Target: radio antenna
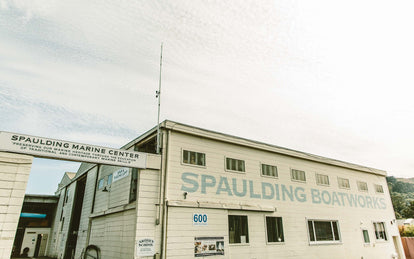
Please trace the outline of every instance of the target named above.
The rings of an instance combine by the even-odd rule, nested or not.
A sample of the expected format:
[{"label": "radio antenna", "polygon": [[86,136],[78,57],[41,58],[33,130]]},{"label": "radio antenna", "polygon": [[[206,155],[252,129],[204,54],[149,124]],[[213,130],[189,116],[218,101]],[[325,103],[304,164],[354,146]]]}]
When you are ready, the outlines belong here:
[{"label": "radio antenna", "polygon": [[157,129],[157,142],[156,153],[159,154],[160,152],[160,126],[159,122],[160,116],[160,110],[161,92],[161,81],[162,63],[162,59],[163,43],[161,43],[160,62],[159,81],[159,88],[157,92],[156,90],[156,98],[158,98],[158,110]]}]

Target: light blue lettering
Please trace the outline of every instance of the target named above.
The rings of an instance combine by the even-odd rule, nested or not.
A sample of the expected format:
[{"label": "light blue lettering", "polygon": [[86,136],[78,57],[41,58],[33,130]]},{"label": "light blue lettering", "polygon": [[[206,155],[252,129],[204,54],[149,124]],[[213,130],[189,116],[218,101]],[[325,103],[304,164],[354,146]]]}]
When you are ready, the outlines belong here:
[{"label": "light blue lettering", "polygon": [[[325,204],[330,205],[331,203],[331,196],[328,191],[324,190],[321,195],[322,196],[322,200]],[[326,197],[328,198],[325,198]]]},{"label": "light blue lettering", "polygon": [[370,196],[366,196],[366,202],[367,208],[371,208],[369,207],[373,208],[372,203],[372,198]]},{"label": "light blue lettering", "polygon": [[347,194],[346,196],[349,203],[351,207],[357,207],[357,195]]},{"label": "light blue lettering", "polygon": [[332,205],[335,205],[335,203],[338,203],[339,206],[343,206],[342,205],[339,200],[338,196],[336,192],[333,192],[332,195]]},{"label": "light blue lettering", "polygon": [[280,200],[279,189],[279,185],[277,184],[275,184],[276,200]]},{"label": "light blue lettering", "polygon": [[[274,192],[273,185],[269,183],[263,182],[262,183],[262,195],[263,199],[273,199],[274,195]],[[269,196],[266,192],[266,186],[270,191],[270,193]]]},{"label": "light blue lettering", "polygon": [[373,197],[373,204],[374,208],[380,208],[379,203],[378,204],[379,199],[375,197]]},{"label": "light blue lettering", "polygon": [[285,185],[282,184],[281,186],[282,188],[282,196],[284,201],[286,200],[285,197],[286,197],[285,194],[286,194],[292,202],[294,199],[293,195],[293,191],[292,186],[289,186],[289,190],[287,189]]},{"label": "light blue lettering", "polygon": [[319,190],[315,189],[311,189],[312,199],[312,203],[316,204],[320,204],[321,203],[321,199]]},{"label": "light blue lettering", "polygon": [[199,186],[198,182],[195,180],[188,178],[191,177],[192,177],[196,179],[198,178],[198,175],[193,173],[191,173],[185,172],[187,173],[183,173],[181,178],[183,182],[187,183],[192,185],[192,187],[187,187],[189,186],[182,185],[181,188],[182,191],[191,192],[195,192],[198,190]]},{"label": "light blue lettering", "polygon": [[[366,201],[364,196],[359,195],[358,198],[358,203],[360,207],[364,208],[366,205]],[[361,201],[362,199],[362,203]]]},{"label": "light blue lettering", "polygon": [[261,198],[260,194],[255,194],[254,191],[253,181],[250,180],[249,182],[250,192],[250,198],[255,198],[259,199]]},{"label": "light blue lettering", "polygon": [[[229,196],[233,196],[233,195],[230,188],[229,184],[226,177],[220,177],[220,181],[217,189],[216,194],[220,194],[222,191],[227,193]],[[224,183],[224,188],[223,186]]]},{"label": "light blue lettering", "polygon": [[343,206],[345,206],[344,197],[346,194],[344,193],[339,193],[337,194],[341,197],[342,205]]},{"label": "light blue lettering", "polygon": [[[215,177],[208,175],[201,175],[201,193],[206,194],[206,191],[207,187],[214,187],[216,183],[216,181]],[[210,179],[210,181],[209,182],[206,180]]]},{"label": "light blue lettering", "polygon": [[[295,190],[295,195],[296,199],[300,202],[306,202],[306,194],[304,192],[304,188],[300,187],[296,187]],[[299,193],[300,192],[302,193]]]},{"label": "light blue lettering", "polygon": [[242,192],[238,192],[237,189],[237,182],[236,178],[233,178],[232,180],[233,188],[233,192],[236,196],[241,197],[242,197],[246,196],[247,190],[246,180],[242,180],[243,184],[243,190]]},{"label": "light blue lettering", "polygon": [[379,199],[380,203],[384,206],[382,207],[380,208],[382,209],[386,209],[387,206],[386,205],[384,198],[381,198]]}]

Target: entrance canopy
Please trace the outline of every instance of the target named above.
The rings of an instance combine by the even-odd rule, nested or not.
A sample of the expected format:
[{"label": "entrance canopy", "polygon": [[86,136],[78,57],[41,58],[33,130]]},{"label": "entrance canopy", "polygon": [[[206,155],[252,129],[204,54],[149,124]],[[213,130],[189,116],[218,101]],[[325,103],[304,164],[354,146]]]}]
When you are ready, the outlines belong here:
[{"label": "entrance canopy", "polygon": [[0,132],[0,151],[31,155],[38,157],[72,161],[121,166],[145,169],[147,164],[147,153],[137,152],[128,150],[116,149],[105,147],[54,139],[7,132]]}]

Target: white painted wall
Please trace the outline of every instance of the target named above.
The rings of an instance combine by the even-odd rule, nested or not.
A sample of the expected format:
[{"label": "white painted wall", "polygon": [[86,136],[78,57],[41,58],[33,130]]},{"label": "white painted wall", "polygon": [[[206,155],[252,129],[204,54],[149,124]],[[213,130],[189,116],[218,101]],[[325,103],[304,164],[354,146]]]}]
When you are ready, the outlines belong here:
[{"label": "white painted wall", "polygon": [[9,258],[11,254],[15,235],[20,215],[30,171],[33,159],[32,156],[13,154],[4,152],[0,152],[0,258]]},{"label": "white painted wall", "polygon": [[[170,136],[170,148],[168,160],[168,200],[192,202],[210,202],[226,204],[243,204],[276,208],[275,212],[258,212],[239,210],[168,207],[168,235],[167,258],[194,258],[194,237],[207,236],[225,236],[225,255],[216,258],[374,258],[391,258],[391,254],[395,251],[392,236],[399,236],[397,225],[393,221],[395,217],[384,176],[344,168],[259,150],[174,132]],[[300,202],[295,197],[293,202],[286,196],[272,199],[252,198],[248,195],[240,197],[222,190],[217,193],[220,178],[225,176],[232,190],[232,178],[236,180],[241,189],[242,179],[247,181],[247,189],[251,180],[253,184],[254,193],[262,197],[261,188],[262,181],[274,185],[298,188],[306,195],[306,201]],[[315,219],[338,220],[341,237],[341,244],[319,245],[310,245],[308,239],[307,219]],[[360,195],[383,200],[386,209],[350,206],[342,202],[333,204],[317,203],[312,202],[312,189],[330,193],[344,193],[344,195]],[[250,244],[228,244],[228,214],[248,215]],[[265,216],[277,216],[283,218],[285,242],[281,244],[266,244]],[[206,166],[202,167],[182,164],[181,159],[182,149],[206,153]],[[225,171],[225,157],[245,160],[246,172],[242,173]],[[187,172],[195,174],[198,178],[192,178],[200,185],[195,192],[189,192],[185,201],[182,186],[193,187],[195,186],[182,180],[182,174]],[[372,222],[385,222],[388,241],[376,241]],[[192,215],[196,212],[209,213],[209,223],[207,227],[196,227],[192,225]],[[261,177],[261,162],[277,166],[279,174],[278,178]],[[306,172],[307,183],[291,181],[290,168],[300,169]],[[204,194],[201,189],[201,174],[215,177],[216,183],[214,187],[206,187]],[[327,174],[330,180],[330,186],[316,185],[316,173]],[[351,189],[342,189],[338,187],[337,177],[350,179]],[[362,228],[368,229],[371,241],[369,245],[363,245]],[[368,183],[368,192],[357,191],[357,181],[364,181]],[[375,193],[374,184],[379,184],[383,186],[385,193]],[[222,188],[226,189],[223,183]]]}]

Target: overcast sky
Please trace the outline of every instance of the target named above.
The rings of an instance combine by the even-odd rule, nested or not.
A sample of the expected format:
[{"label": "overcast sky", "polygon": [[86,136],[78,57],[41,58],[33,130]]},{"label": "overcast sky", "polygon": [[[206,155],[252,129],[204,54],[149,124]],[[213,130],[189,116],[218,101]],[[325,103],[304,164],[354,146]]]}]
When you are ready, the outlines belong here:
[{"label": "overcast sky", "polygon": [[[158,88],[160,44],[164,42],[162,79],[161,120],[168,119],[212,130],[384,170],[390,175],[401,177],[413,177],[414,116],[413,87],[414,48],[413,17],[414,2],[410,0],[374,0],[252,1],[201,0],[147,1],[132,0],[66,1],[56,0],[10,1],[0,0],[0,130],[35,135],[118,148],[154,126],[157,120],[157,100],[154,93]],[[75,171],[78,165],[46,160],[35,159],[27,193],[53,193],[64,171]]]}]

